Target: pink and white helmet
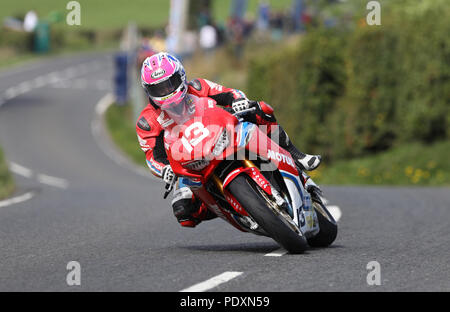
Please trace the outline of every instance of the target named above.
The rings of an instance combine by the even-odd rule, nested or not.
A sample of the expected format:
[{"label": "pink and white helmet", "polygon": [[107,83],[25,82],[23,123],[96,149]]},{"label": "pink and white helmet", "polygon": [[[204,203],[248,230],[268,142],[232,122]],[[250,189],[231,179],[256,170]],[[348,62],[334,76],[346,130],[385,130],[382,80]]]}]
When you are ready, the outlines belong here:
[{"label": "pink and white helmet", "polygon": [[142,85],[154,103],[164,109],[170,108],[170,106],[179,104],[186,97],[187,89],[186,74],[183,66],[179,60],[170,54],[164,52],[160,52],[145,59],[142,66],[141,73],[141,77]]}]

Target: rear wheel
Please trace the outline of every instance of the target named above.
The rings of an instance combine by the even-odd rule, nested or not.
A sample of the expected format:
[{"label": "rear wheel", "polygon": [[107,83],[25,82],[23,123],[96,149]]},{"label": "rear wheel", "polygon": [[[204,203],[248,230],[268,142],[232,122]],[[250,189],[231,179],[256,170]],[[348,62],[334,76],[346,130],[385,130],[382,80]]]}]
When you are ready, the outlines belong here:
[{"label": "rear wheel", "polygon": [[256,183],[251,178],[246,175],[239,175],[228,185],[228,189],[237,200],[260,227],[272,238],[276,241],[290,253],[302,253],[307,249],[308,245],[306,239],[288,214],[288,213],[278,207]]},{"label": "rear wheel", "polygon": [[318,218],[319,226],[320,230],[318,234],[307,240],[309,245],[312,247],[326,247],[333,243],[337,236],[337,224],[333,217],[329,212],[325,206],[321,201],[317,199],[313,199],[313,206]]}]

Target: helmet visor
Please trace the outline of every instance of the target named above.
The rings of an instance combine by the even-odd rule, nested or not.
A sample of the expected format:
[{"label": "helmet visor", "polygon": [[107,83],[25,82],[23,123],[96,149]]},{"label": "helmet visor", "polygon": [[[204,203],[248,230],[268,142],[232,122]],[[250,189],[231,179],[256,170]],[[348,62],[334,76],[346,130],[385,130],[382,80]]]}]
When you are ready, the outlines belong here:
[{"label": "helmet visor", "polygon": [[178,125],[182,124],[192,117],[191,116],[194,112],[195,111],[195,107],[193,104],[193,100],[188,96],[178,103],[165,104],[160,108],[163,110],[167,112],[171,119],[173,119]]},{"label": "helmet visor", "polygon": [[145,84],[145,87],[148,93],[151,97],[155,97],[158,98],[167,96],[174,92],[182,84],[182,80],[180,75],[179,73],[175,73],[167,79],[161,82],[154,84]]}]

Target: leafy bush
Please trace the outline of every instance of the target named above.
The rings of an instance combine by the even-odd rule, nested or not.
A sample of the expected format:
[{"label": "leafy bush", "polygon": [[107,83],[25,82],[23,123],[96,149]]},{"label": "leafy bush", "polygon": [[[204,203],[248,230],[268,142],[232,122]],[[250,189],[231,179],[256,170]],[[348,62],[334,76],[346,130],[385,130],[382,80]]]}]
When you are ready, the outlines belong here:
[{"label": "leafy bush", "polygon": [[426,143],[450,138],[450,36],[450,2],[444,0],[428,1],[400,0],[383,9],[382,26],[368,26],[360,21],[357,27],[343,31],[318,29],[308,32],[295,49],[282,49],[262,58],[253,59],[250,64],[247,93],[250,97],[265,100],[274,106],[278,119],[301,149],[310,152],[319,152],[331,158],[352,157],[377,152],[405,142],[421,141]]},{"label": "leafy bush", "polygon": [[0,147],[0,199],[2,199],[6,197],[11,194],[14,190],[14,182],[12,177],[10,173],[5,159],[4,158],[2,149]]},{"label": "leafy bush", "polygon": [[265,100],[276,108],[276,116],[282,125],[292,136],[294,140],[301,141],[301,145],[310,151],[319,150],[318,146],[328,141],[328,131],[325,125],[329,117],[328,113],[334,109],[336,100],[344,91],[345,73],[342,51],[338,48],[342,45],[342,35],[336,31],[328,30],[321,30],[304,38],[298,47],[292,48],[275,53],[269,57],[265,56],[251,61],[248,82],[248,97]]},{"label": "leafy bush", "polygon": [[0,47],[6,47],[14,50],[18,52],[26,52],[31,50],[33,46],[33,36],[31,33],[15,31],[11,30],[4,29],[0,29]]}]

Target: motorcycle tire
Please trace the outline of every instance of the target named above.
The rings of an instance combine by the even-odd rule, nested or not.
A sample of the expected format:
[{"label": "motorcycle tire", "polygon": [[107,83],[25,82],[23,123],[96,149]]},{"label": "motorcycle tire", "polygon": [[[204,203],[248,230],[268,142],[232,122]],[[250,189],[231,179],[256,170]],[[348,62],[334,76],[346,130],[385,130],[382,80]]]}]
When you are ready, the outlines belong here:
[{"label": "motorcycle tire", "polygon": [[306,240],[311,247],[327,247],[333,243],[337,236],[337,224],[333,217],[329,212],[323,203],[319,200],[313,199],[313,206],[317,215],[319,224],[320,231],[314,236]]},{"label": "motorcycle tire", "polygon": [[269,236],[277,242],[290,253],[296,254],[303,253],[308,247],[307,240],[298,227],[296,227],[298,234],[289,223],[293,220],[286,220],[286,216],[290,218],[287,213],[284,215],[276,212],[271,208],[271,204],[263,195],[264,191],[247,175],[239,175],[228,185],[228,189],[236,199],[253,219]]}]

